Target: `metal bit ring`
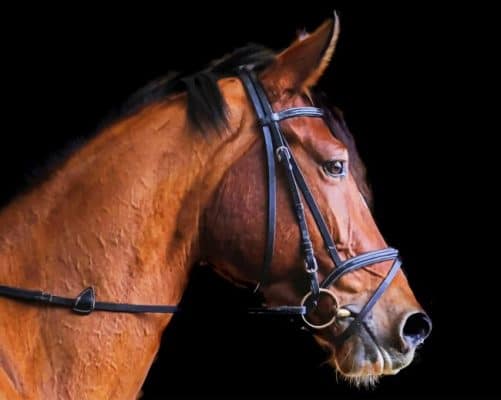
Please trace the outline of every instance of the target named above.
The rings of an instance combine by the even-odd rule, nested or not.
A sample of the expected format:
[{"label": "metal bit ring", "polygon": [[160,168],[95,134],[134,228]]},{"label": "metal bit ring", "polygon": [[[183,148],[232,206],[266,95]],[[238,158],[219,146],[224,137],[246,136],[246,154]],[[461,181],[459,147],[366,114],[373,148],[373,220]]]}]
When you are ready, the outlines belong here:
[{"label": "metal bit ring", "polygon": [[[322,324],[316,324],[311,322],[307,320],[306,314],[302,314],[301,316],[304,322],[310,327],[316,329],[322,329],[327,327],[334,323],[337,317],[337,312],[339,305],[337,299],[333,293],[329,290],[324,288],[320,288],[320,294],[324,293],[329,296],[330,296],[334,303],[333,309],[334,309],[333,315],[331,319],[326,322]],[[313,294],[310,290],[303,298],[301,302],[301,306],[304,306],[309,297]]]}]

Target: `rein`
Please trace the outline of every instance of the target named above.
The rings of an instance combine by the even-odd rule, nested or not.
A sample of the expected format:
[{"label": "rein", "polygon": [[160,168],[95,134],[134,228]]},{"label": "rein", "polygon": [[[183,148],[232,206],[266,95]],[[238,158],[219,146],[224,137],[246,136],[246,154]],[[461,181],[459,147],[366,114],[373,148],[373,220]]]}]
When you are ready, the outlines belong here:
[{"label": "rein", "polygon": [[[94,311],[101,311],[121,313],[164,313],[168,314],[180,312],[181,308],[176,305],[147,305],[96,301],[95,290],[91,287],[86,288],[75,298],[58,296],[47,292],[23,289],[14,287],[0,285],[0,296],[16,300],[30,302],[59,307],[68,308],[77,314],[83,315],[87,315]],[[269,308],[248,308],[247,311],[251,314],[270,314],[301,315],[307,312],[304,306],[280,306]]]}]

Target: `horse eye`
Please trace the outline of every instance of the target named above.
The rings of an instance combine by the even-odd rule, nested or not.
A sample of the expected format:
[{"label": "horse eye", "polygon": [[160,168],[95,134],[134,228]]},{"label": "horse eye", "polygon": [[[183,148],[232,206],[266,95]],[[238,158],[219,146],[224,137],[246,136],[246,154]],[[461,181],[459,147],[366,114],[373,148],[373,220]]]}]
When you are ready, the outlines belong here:
[{"label": "horse eye", "polygon": [[332,177],[341,177],[345,175],[346,174],[345,167],[345,161],[341,160],[328,160],[330,161],[326,161],[323,165],[323,169],[327,175],[331,176]]}]

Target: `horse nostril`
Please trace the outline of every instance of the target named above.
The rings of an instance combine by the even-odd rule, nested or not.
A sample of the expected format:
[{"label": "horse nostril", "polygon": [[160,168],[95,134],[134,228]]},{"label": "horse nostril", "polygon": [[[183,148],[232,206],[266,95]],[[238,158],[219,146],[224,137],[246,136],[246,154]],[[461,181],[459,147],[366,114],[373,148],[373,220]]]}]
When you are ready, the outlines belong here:
[{"label": "horse nostril", "polygon": [[407,317],[403,325],[402,334],[404,340],[406,344],[412,347],[415,347],[420,344],[430,335],[432,328],[432,324],[430,318],[425,314],[421,312],[417,312],[412,314]]}]

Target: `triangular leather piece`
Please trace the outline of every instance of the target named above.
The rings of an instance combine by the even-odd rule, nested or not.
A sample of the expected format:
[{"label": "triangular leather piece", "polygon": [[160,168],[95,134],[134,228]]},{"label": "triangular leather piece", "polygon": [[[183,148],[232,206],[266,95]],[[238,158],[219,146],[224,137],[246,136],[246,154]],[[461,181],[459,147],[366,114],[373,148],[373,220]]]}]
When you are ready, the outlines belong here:
[{"label": "triangular leather piece", "polygon": [[86,315],[91,313],[94,309],[95,305],[95,293],[93,287],[88,287],[81,292],[76,299],[72,310],[77,313]]}]

